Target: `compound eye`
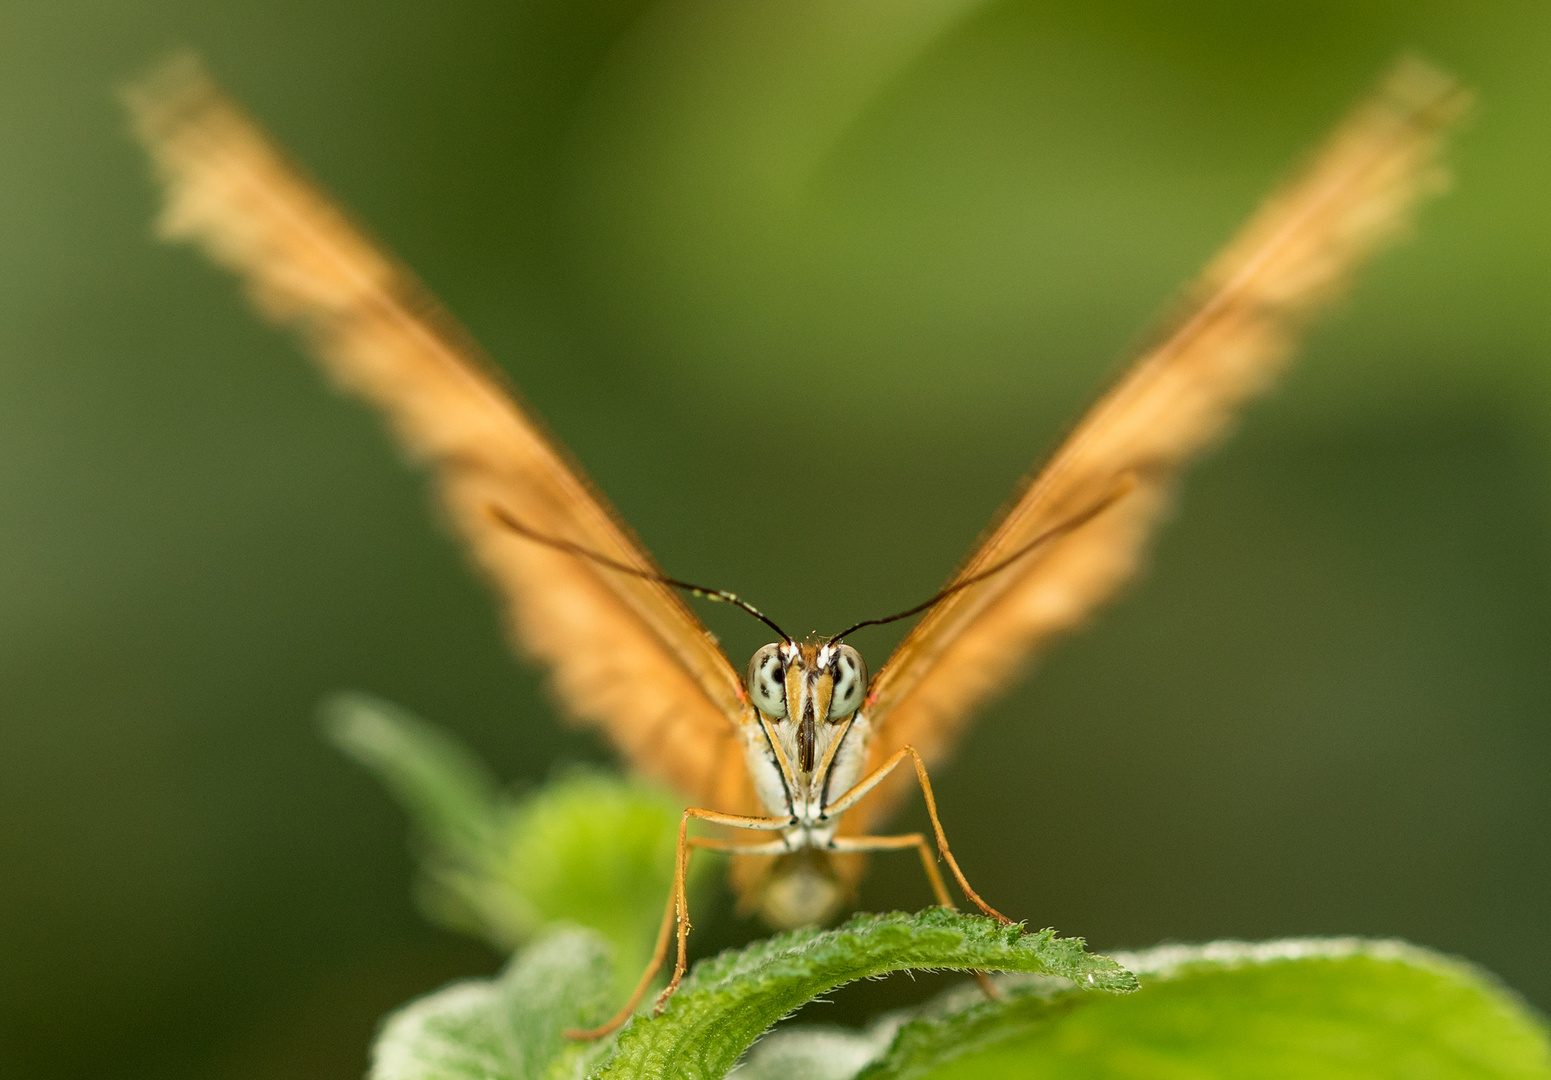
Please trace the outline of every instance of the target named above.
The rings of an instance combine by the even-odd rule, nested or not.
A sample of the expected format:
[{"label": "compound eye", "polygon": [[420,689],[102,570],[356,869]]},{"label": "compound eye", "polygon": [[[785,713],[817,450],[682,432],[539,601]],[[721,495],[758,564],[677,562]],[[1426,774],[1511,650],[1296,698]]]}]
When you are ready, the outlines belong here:
[{"label": "compound eye", "polygon": [[848,645],[841,644],[836,647],[836,655],[832,665],[833,688],[828,716],[832,720],[839,720],[857,711],[863,703],[868,681],[867,669],[860,655]]},{"label": "compound eye", "polygon": [[782,646],[778,643],[765,646],[756,652],[750,663],[747,680],[748,691],[756,707],[771,718],[779,720],[787,715],[787,706],[785,684],[785,665],[782,658]]}]

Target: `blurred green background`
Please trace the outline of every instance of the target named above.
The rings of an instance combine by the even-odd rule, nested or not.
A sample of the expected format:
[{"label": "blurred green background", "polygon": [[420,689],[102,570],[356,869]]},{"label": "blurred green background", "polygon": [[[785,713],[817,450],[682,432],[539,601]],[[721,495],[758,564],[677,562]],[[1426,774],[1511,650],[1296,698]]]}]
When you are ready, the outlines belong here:
[{"label": "blurred green background", "polygon": [[[340,686],[371,690],[450,727],[517,783],[541,781],[555,762],[608,759],[593,737],[559,727],[535,674],[508,658],[491,604],[366,410],[330,394],[290,342],[250,318],[231,283],[190,252],[152,243],[153,192],[110,90],[173,47],[192,47],[322,181],[408,260],[487,345],[673,574],[741,590],[793,630],[827,629],[913,603],[940,583],[1019,476],[1105,383],[1132,340],[1274,182],[1402,48],[1416,47],[1479,89],[1481,109],[1454,151],[1457,185],[1318,332],[1279,394],[1252,408],[1238,437],[1194,473],[1144,580],[985,715],[936,788],[961,863],[992,904],[1106,948],[1230,936],[1351,933],[1402,936],[1483,962],[1545,1009],[1551,996],[1551,8],[1542,3],[977,2],[973,0],[177,4],[10,1],[0,13],[0,1075],[36,1077],[355,1077],[378,1015],[451,977],[494,970],[496,955],[424,923],[412,908],[403,821],[379,789],[318,737],[315,703]],[[876,860],[863,905],[916,908],[929,900],[912,859]],[[847,990],[812,1017],[848,1021],[926,990],[905,980]],[[739,662],[763,638],[756,623],[714,608],[705,614]],[[718,905],[697,917],[702,950],[757,934]],[[893,640],[881,629],[855,640],[876,666]]]}]

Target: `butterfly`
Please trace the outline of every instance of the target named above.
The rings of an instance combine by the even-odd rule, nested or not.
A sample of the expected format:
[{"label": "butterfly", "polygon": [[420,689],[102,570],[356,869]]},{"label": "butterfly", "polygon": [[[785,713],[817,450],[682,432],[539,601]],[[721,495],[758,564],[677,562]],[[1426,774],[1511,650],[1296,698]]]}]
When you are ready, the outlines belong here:
[{"label": "butterfly", "polygon": [[[380,408],[404,450],[431,473],[443,508],[502,601],[514,644],[547,670],[557,697],[574,719],[603,731],[633,768],[669,785],[692,804],[681,820],[674,880],[652,962],[634,995],[611,1021],[579,1036],[603,1035],[632,1015],[676,940],[676,966],[661,1002],[684,976],[689,919],[683,881],[693,849],[731,851],[736,891],[778,927],[824,922],[844,905],[870,851],[915,851],[940,904],[953,906],[937,859],[980,912],[1009,923],[974,891],[949,849],[926,768],[946,755],[973,714],[1036,650],[1081,621],[1131,575],[1184,465],[1223,434],[1237,408],[1272,381],[1308,320],[1340,292],[1357,266],[1407,229],[1417,203],[1442,187],[1441,143],[1468,105],[1468,95],[1453,79],[1415,58],[1401,59],[1210,263],[1181,299],[1176,313],[1042,467],[1034,471],[940,593],[898,616],[862,622],[837,635],[797,641],[742,597],[669,578],[472,340],[424,288],[311,182],[190,57],[178,57],[124,92],[136,129],[165,187],[162,235],[192,241],[240,277],[261,313],[295,330],[337,385]],[[776,633],[740,673],[684,600],[683,591],[743,607]],[[867,625],[923,614],[876,676],[845,638]],[[933,835],[876,832],[913,787],[923,794]],[[717,837],[689,833],[694,819],[725,828]]]}]

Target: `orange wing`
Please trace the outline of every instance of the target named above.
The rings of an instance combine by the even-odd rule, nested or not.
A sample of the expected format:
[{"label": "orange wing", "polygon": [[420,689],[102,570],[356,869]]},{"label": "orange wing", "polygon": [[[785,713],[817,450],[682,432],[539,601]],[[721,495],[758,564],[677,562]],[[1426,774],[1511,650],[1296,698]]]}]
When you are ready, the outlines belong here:
[{"label": "orange wing", "polygon": [[338,384],[382,409],[409,455],[430,467],[445,510],[504,599],[513,641],[548,667],[560,700],[576,718],[604,729],[632,764],[705,805],[742,813],[752,802],[737,733],[747,708],[740,678],[698,619],[669,587],[612,571],[514,535],[491,517],[495,505],[542,534],[576,543],[633,567],[653,569],[649,557],[567,456],[504,386],[477,347],[404,268],[383,252],[293,166],[244,113],[218,90],[193,58],[179,58],[125,93],[138,135],[153,157],[167,191],[162,234],[196,242],[215,260],[239,274],[262,313],[295,329]]},{"label": "orange wing", "polygon": [[[950,596],[927,614],[896,650],[869,690],[869,716],[877,726],[868,766],[875,767],[903,745],[912,744],[931,760],[948,750],[976,705],[1000,686],[1038,647],[1084,618],[1130,576],[1183,465],[1222,434],[1237,407],[1266,386],[1286,360],[1304,323],[1337,293],[1355,267],[1404,230],[1417,202],[1443,185],[1437,160],[1442,138],[1468,105],[1468,96],[1454,81],[1416,59],[1399,62],[1369,98],[1361,102],[1299,174],[1270,198],[1187,292],[1183,316],[1089,412],[1041,472],[1036,473],[952,580],[963,581],[1006,559],[1044,534],[1051,537],[1007,568]],[[902,769],[854,811],[846,832],[869,830],[913,786],[914,778]]]}]

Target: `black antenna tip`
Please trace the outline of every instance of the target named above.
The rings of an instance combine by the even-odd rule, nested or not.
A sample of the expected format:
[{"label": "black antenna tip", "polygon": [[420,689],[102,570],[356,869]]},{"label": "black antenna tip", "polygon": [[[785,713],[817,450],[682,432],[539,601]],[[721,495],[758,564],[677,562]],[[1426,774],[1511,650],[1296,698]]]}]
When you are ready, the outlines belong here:
[{"label": "black antenna tip", "polygon": [[713,601],[732,604],[763,622],[777,633],[783,641],[790,643],[793,639],[771,619],[754,606],[730,591],[701,586],[671,578],[658,572],[629,565],[573,542],[543,535],[531,529],[511,515],[499,504],[489,503],[486,509],[495,520],[516,534],[536,543],[582,558],[617,572],[685,591],[691,595]]}]

